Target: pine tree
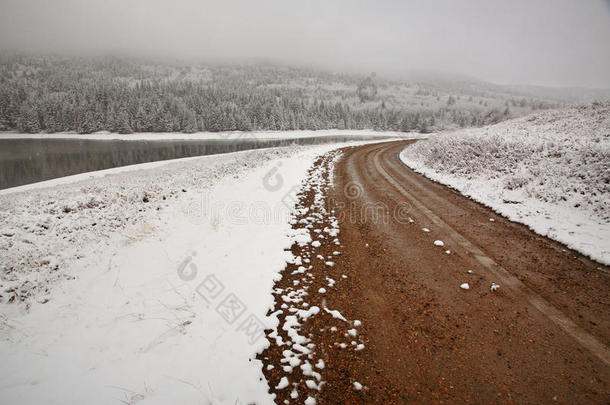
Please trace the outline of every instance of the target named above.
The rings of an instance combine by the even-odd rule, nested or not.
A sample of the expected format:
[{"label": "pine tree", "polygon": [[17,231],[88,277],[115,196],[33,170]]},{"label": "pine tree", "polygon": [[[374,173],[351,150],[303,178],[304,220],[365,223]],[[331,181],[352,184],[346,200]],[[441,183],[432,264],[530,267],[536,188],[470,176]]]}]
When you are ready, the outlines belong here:
[{"label": "pine tree", "polygon": [[116,119],[116,125],[115,130],[120,134],[128,134],[133,132],[129,121],[129,117],[126,111],[122,110],[123,111],[120,111]]},{"label": "pine tree", "polygon": [[41,130],[37,112],[32,105],[26,104],[21,107],[18,122],[18,130],[22,132],[31,133],[37,133]]}]

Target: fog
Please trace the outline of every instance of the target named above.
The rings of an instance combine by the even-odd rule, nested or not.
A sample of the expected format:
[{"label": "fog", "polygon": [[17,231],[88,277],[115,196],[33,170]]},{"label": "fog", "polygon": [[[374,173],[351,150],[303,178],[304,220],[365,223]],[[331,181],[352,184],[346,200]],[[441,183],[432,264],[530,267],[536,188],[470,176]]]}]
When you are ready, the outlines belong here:
[{"label": "fog", "polygon": [[262,61],[311,66],[337,71],[376,72],[389,75],[406,75],[421,71],[473,77],[498,83],[567,86],[610,87],[610,1],[541,0],[509,1],[471,0],[398,1],[382,0],[293,1],[267,0],[254,1],[70,0],[0,0],[0,49],[7,51],[38,52],[68,54],[112,54],[179,59],[191,62],[243,62]]}]

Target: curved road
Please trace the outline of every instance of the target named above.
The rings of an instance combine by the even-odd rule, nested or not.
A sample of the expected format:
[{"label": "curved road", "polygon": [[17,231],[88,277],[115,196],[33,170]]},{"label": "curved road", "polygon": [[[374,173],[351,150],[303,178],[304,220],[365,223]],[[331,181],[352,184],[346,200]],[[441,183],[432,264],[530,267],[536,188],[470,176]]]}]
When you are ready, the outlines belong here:
[{"label": "curved road", "polygon": [[[401,141],[344,148],[344,157],[337,163],[333,188],[326,197],[340,221],[342,252],[331,271],[320,263],[311,270],[316,279],[349,277],[338,284],[327,297],[312,297],[311,301],[324,299],[348,318],[361,320],[360,336],[367,348],[363,351],[354,351],[336,348],[336,336],[327,332],[328,320],[316,318],[304,325],[317,347],[324,349],[326,383],[318,397],[320,403],[604,403],[610,398],[610,326],[609,269],[553,241],[535,234],[526,227],[509,221],[452,190],[416,174],[401,163],[398,154],[410,142]],[[352,381],[360,381],[366,388],[359,391],[353,390]],[[279,284],[289,285],[296,276],[286,275]],[[331,253],[334,246],[322,247],[322,254]],[[460,289],[461,283],[469,283],[470,290]],[[501,286],[495,291],[489,290],[493,282]],[[443,240],[444,246],[435,246],[435,240]]]}]

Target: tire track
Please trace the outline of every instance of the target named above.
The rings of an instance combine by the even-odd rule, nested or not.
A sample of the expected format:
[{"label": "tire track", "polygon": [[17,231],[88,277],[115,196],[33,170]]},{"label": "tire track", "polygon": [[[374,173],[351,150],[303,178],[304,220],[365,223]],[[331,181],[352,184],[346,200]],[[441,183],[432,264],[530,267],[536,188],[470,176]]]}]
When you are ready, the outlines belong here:
[{"label": "tire track", "polygon": [[[531,305],[560,327],[580,344],[604,362],[607,366],[610,365],[610,351],[607,346],[592,335],[578,326],[562,312],[525,286],[522,282],[488,256],[484,252],[455,230],[429,209],[399,183],[395,177],[386,171],[379,155],[385,150],[381,148],[375,151],[373,159],[375,167],[380,174],[399,192],[430,219],[430,221],[443,230],[454,243],[460,246],[473,255],[478,262],[503,284],[509,286],[518,296],[526,299]],[[389,166],[388,161],[384,160],[385,165]],[[435,194],[433,199],[440,199]]]}]

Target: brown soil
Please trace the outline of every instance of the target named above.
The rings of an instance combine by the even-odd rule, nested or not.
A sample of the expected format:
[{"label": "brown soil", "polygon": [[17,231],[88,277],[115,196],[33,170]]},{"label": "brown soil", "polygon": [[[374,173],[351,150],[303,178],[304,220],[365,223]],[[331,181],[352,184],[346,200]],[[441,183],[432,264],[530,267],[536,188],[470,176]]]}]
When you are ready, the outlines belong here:
[{"label": "brown soil", "polygon": [[[296,281],[309,285],[307,303],[340,311],[350,322],[341,321],[323,311],[304,322],[300,333],[315,343],[311,360],[323,359],[326,367],[320,371],[325,382],[320,392],[306,387],[301,371],[297,367],[289,376],[300,396],[294,400],[289,395],[293,388],[273,389],[286,373],[282,371],[282,351],[287,348],[273,343],[261,356],[265,374],[278,403],[302,403],[308,395],[316,398],[318,404],[369,403],[610,403],[610,368],[608,361],[610,330],[609,268],[592,261],[558,243],[535,234],[526,227],[511,222],[454,191],[414,173],[399,162],[398,154],[407,142],[402,141],[344,149],[345,156],[336,165],[334,187],[327,189],[326,201],[340,221],[339,248],[328,239],[312,255],[310,246],[292,248],[294,255],[327,256],[339,249],[333,268],[316,259],[307,274],[291,274],[298,266],[289,264],[276,288],[291,289]],[[362,322],[356,339],[344,335],[356,318]],[[301,206],[310,206],[315,195],[312,189],[301,194]],[[364,350],[354,350],[351,339],[365,345]],[[280,335],[289,340],[281,328],[286,317],[280,314]],[[276,294],[276,310],[281,310],[281,293]],[[326,276],[336,280],[334,287],[328,287]],[[353,389],[355,380],[365,387],[360,391]],[[497,291],[489,291],[492,282],[501,285]],[[445,247],[434,246],[434,240],[443,240]],[[461,283],[469,283],[470,290],[460,289]],[[315,164],[328,165],[329,159],[322,159]],[[336,344],[340,342],[348,343],[345,349]],[[320,286],[329,291],[319,295]]]}]

